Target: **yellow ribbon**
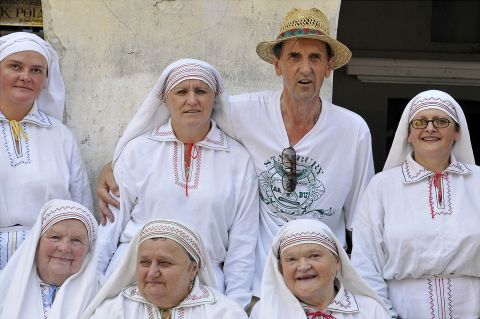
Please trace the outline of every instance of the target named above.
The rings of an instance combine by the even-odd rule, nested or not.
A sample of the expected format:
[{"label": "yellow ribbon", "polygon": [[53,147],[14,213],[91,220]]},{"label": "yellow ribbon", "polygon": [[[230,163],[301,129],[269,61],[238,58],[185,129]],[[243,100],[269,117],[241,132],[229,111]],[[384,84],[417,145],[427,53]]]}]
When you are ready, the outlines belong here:
[{"label": "yellow ribbon", "polygon": [[18,142],[20,142],[20,135],[23,135],[24,139],[27,141],[29,140],[27,135],[22,128],[22,126],[15,120],[9,120],[10,125],[13,131],[14,139]]}]

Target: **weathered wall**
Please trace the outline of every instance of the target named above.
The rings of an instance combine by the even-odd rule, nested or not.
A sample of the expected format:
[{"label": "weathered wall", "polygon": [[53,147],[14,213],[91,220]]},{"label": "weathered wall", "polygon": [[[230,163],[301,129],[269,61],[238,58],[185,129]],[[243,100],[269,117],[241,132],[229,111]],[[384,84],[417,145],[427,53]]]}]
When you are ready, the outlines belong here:
[{"label": "weathered wall", "polygon": [[[274,39],[278,33],[282,19],[292,7],[318,7],[329,16],[333,36],[335,35],[340,5],[340,0],[309,1],[239,0],[84,0],[80,1],[64,0],[42,0],[44,15],[44,27],[46,38],[53,44],[60,56],[63,75],[67,90],[65,123],[76,135],[90,176],[92,187],[102,165],[111,159],[116,142],[131,117],[150,90],[164,67],[178,58],[190,57],[205,60],[218,68],[225,77],[229,93],[239,93],[254,90],[281,88],[281,82],[275,75],[273,67],[259,59],[255,52],[256,44],[261,41]],[[332,80],[324,83],[325,90],[321,93],[326,97],[331,97]]]}]

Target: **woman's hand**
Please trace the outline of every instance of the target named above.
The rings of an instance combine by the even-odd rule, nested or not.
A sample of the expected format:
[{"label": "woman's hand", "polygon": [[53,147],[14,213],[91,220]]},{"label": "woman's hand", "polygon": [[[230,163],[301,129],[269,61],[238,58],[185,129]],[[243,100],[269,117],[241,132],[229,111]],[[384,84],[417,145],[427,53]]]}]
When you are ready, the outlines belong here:
[{"label": "woman's hand", "polygon": [[119,201],[112,197],[109,192],[111,192],[115,195],[120,197],[118,185],[115,180],[113,174],[113,170],[110,161],[102,169],[97,179],[96,192],[98,203],[98,210],[101,224],[104,225],[106,224],[107,218],[112,222],[115,220],[113,214],[107,205],[112,205],[119,208],[120,204]]}]

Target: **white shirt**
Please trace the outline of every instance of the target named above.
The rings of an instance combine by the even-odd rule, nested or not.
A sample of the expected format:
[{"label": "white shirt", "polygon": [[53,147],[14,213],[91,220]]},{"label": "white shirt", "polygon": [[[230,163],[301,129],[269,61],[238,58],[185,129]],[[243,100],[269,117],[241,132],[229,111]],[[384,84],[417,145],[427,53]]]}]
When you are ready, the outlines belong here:
[{"label": "white shirt", "polygon": [[34,223],[43,205],[50,199],[66,199],[73,200],[92,210],[92,200],[87,173],[77,144],[73,135],[68,128],[59,121],[37,110],[36,103],[31,112],[19,122],[28,137],[28,141],[21,135],[19,152],[15,147],[15,143],[10,125],[7,119],[0,112],[0,181],[0,227],[9,227],[15,225],[21,225],[31,227]]},{"label": "white shirt", "polygon": [[[153,130],[149,133],[129,142],[119,157],[114,169],[114,175],[119,184],[120,192],[120,210],[113,209],[116,221],[100,228],[100,246],[99,271],[104,272],[119,243],[128,243],[136,233],[146,222],[156,218],[175,219],[185,223],[197,231],[207,247],[219,290],[245,307],[250,302],[250,290],[254,268],[254,253],[258,229],[258,183],[253,164],[248,153],[241,145],[225,135],[212,120],[212,128],[204,140],[196,144],[196,149],[192,153],[190,179],[188,186],[188,198],[186,194],[185,174],[183,166],[184,146],[174,135],[170,122]],[[109,267],[115,267],[121,258],[116,256]]]},{"label": "white shirt", "polygon": [[[339,288],[335,297],[326,308],[323,313],[330,315],[337,319],[385,319],[390,317],[386,311],[379,302],[372,298],[362,295],[355,295],[344,289],[342,282],[337,281]],[[307,314],[316,312],[316,310],[299,301],[298,302],[304,310],[304,316],[302,317],[303,313],[299,311],[299,316],[294,319],[310,319],[312,317],[307,317]],[[261,319],[259,316],[259,311],[262,301],[260,300],[255,306],[249,318],[254,319]],[[283,318],[281,313],[276,315],[275,319],[293,319],[290,314],[285,314]],[[319,315],[316,319],[323,319]],[[271,293],[276,294],[273,290]]]},{"label": "white shirt", "polygon": [[480,168],[474,165],[457,162],[452,153],[451,163],[443,173],[441,188],[436,188],[433,182],[433,174],[414,161],[410,154],[403,165],[379,173],[372,179],[361,202],[360,209],[354,224],[352,262],[361,276],[379,295],[394,314],[387,288],[387,281],[394,280],[440,277],[457,277],[466,276],[480,278],[480,269],[478,262],[480,258],[480,198],[478,191],[480,183]]},{"label": "white shirt", "polygon": [[[346,246],[346,229],[351,230],[354,216],[359,198],[374,173],[371,145],[371,136],[367,125],[361,117],[354,113],[322,99],[322,110],[316,125],[294,146],[297,156],[297,173],[300,174],[295,192],[289,194],[282,189],[282,170],[280,154],[290,145],[282,117],[280,103],[281,91],[264,91],[233,96],[229,99],[232,105],[231,123],[234,137],[247,148],[253,159],[259,180],[261,194],[260,211],[260,229],[256,260],[255,284],[260,285],[265,260],[273,239],[279,228],[288,221],[299,218],[317,219],[327,224],[344,247]],[[256,291],[258,295],[258,287],[254,287]]]},{"label": "white shirt", "polygon": [[[195,319],[240,319],[247,318],[246,314],[238,305],[210,287],[199,283],[198,278],[190,295],[177,306],[171,309],[171,314],[170,318]],[[159,309],[144,298],[136,285],[124,289],[114,298],[107,299],[97,308],[95,312],[90,318],[97,319],[102,319],[106,318],[113,319],[128,319],[161,318]]]}]

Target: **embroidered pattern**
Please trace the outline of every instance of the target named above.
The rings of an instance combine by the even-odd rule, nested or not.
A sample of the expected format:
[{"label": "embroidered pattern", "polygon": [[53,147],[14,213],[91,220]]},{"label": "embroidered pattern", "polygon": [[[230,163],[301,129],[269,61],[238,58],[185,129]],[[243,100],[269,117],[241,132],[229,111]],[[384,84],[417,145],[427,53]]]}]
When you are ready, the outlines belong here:
[{"label": "embroidered pattern", "polygon": [[451,279],[437,278],[432,279],[427,279],[428,293],[429,298],[430,310],[431,319],[447,319],[454,318],[452,303],[452,290]]},{"label": "embroidered pattern", "polygon": [[[24,139],[20,139],[18,143],[18,151],[17,149],[12,130],[8,122],[3,122],[3,120],[0,124],[2,128],[3,143],[5,147],[6,153],[8,156],[10,166],[13,167],[24,164],[26,165],[31,163],[30,146],[30,142]],[[23,131],[28,134],[27,127],[25,123],[21,123]]]},{"label": "embroidered pattern", "polygon": [[287,247],[297,244],[307,242],[317,242],[322,245],[329,249],[333,252],[338,255],[337,247],[334,241],[328,236],[324,234],[319,232],[309,231],[304,232],[296,233],[288,235],[281,239],[279,246],[279,251],[281,251]]},{"label": "embroidered pattern", "polygon": [[[434,175],[432,175],[428,182],[429,192],[429,206],[432,219],[437,215],[452,215],[453,212],[451,200],[451,187],[448,173],[444,173],[441,177],[440,182],[441,185],[437,186],[434,185]],[[440,196],[438,191],[440,191]]]},{"label": "embroidered pattern", "polygon": [[[334,304],[340,307],[341,308],[348,309],[350,308],[352,303],[350,297],[352,295],[345,290],[344,289],[344,294],[343,298],[336,298],[330,303],[333,304]],[[342,302],[343,301],[345,302]]]},{"label": "embroidered pattern", "polygon": [[0,231],[0,270],[4,268],[15,251],[25,239],[28,232],[27,230],[7,230],[3,231]]},{"label": "embroidered pattern", "polygon": [[[187,186],[186,179],[186,175],[184,170],[183,159],[183,153],[179,149],[179,143],[174,141],[174,149],[173,160],[174,168],[175,184],[179,186],[184,190]],[[192,157],[190,168],[191,172],[189,176],[191,180],[193,177],[193,184],[189,179],[188,189],[198,189],[200,173],[203,147],[198,146],[197,149],[198,154],[194,160]]]},{"label": "embroidered pattern", "polygon": [[454,106],[450,101],[434,97],[430,97],[422,99],[421,99],[415,102],[412,106],[409,114],[409,118],[411,118],[413,114],[414,114],[421,109],[429,107],[437,107],[443,110],[458,122],[458,115]]}]

